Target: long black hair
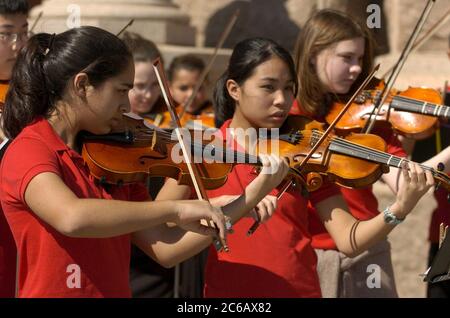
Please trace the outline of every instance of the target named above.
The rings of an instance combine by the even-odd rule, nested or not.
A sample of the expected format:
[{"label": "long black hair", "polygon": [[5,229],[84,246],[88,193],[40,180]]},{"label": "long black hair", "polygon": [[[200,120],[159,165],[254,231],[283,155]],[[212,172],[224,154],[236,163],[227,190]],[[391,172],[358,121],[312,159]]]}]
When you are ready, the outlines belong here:
[{"label": "long black hair", "polygon": [[227,120],[233,117],[235,109],[235,102],[229,94],[226,85],[227,81],[230,79],[234,80],[238,85],[242,85],[248,78],[252,76],[256,67],[275,56],[284,61],[288,67],[294,83],[294,97],[297,92],[297,76],[293,60],[289,52],[277,43],[269,39],[263,38],[252,38],[241,41],[236,45],[230,58],[228,68],[217,82],[213,94],[213,98],[215,110],[215,123],[218,128]]},{"label": "long black hair", "polygon": [[72,29],[57,35],[43,33],[32,36],[19,54],[13,70],[11,81],[3,111],[2,122],[4,132],[7,137],[12,138],[16,137],[24,127],[40,116],[48,117],[55,108],[56,102],[62,98],[67,85],[76,74],[82,72],[88,75],[90,84],[96,87],[106,80],[121,73],[132,59],[131,54],[123,42],[114,35],[104,30],[90,26],[85,26]]}]

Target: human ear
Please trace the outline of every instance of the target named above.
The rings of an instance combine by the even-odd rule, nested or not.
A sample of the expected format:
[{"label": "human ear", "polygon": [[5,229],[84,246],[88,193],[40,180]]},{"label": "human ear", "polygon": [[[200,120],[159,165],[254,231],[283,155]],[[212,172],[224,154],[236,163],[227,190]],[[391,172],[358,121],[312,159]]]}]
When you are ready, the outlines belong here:
[{"label": "human ear", "polygon": [[91,86],[89,80],[88,75],[85,73],[80,73],[76,74],[73,80],[73,85],[75,94],[80,97],[85,97],[88,87]]},{"label": "human ear", "polygon": [[226,86],[228,93],[232,99],[233,98],[236,102],[240,99],[240,87],[234,80],[230,79],[226,81]]}]

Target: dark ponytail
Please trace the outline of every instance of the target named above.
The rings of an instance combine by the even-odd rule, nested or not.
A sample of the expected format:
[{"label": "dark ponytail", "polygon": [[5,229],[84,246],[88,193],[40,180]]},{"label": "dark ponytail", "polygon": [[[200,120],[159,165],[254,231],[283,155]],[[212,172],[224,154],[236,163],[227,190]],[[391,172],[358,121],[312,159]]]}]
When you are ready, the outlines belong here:
[{"label": "dark ponytail", "polygon": [[251,38],[239,42],[235,47],[231,56],[227,70],[217,82],[214,89],[213,98],[215,113],[215,123],[218,128],[227,120],[233,117],[235,109],[235,102],[228,93],[226,84],[229,79],[234,80],[238,85],[242,85],[248,78],[252,76],[256,67],[275,56],[285,62],[288,67],[294,82],[294,97],[297,93],[297,76],[294,63],[292,58],[288,51],[272,40],[263,38]]},{"label": "dark ponytail", "polygon": [[19,54],[13,71],[2,117],[2,126],[5,134],[9,139],[17,136],[23,128],[40,116],[48,117],[55,109],[55,105],[63,96],[69,82],[76,74],[83,72],[87,74],[90,82],[93,86],[98,86],[106,80],[117,75],[123,71],[131,60],[131,54],[122,41],[112,34],[96,27],[86,26],[72,29],[57,35],[43,34],[37,34],[31,37]]}]

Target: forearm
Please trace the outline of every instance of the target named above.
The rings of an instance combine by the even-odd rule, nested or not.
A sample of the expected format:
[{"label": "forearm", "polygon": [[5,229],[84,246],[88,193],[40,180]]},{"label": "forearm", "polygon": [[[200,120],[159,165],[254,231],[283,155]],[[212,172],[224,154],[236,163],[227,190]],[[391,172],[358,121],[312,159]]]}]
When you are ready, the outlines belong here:
[{"label": "forearm", "polygon": [[67,235],[73,237],[88,237],[93,238],[112,237],[134,232],[167,222],[172,222],[176,219],[175,203],[171,201],[149,202],[132,202],[113,200],[89,199],[77,199],[68,210],[67,221]]},{"label": "forearm", "polygon": [[153,243],[149,242],[150,240],[140,236],[139,234],[135,236],[133,241],[137,245],[147,254],[164,267],[170,268],[196,255],[206,248],[210,246],[213,240],[211,236],[206,236],[191,232],[184,231],[178,227],[166,227],[161,232],[151,233],[152,237],[158,237],[158,239],[153,241]]},{"label": "forearm", "polygon": [[223,213],[231,218],[231,222],[234,224],[243,217],[259,203],[267,194],[270,190],[268,189],[262,190],[258,188],[257,184],[251,182],[245,189],[244,193],[235,200],[222,207]]},{"label": "forearm", "polygon": [[365,251],[386,237],[393,229],[396,225],[385,224],[383,215],[380,214],[375,217],[366,221],[361,221],[354,219],[347,226],[344,232],[348,234],[341,238],[341,241],[337,245],[338,249],[343,253],[350,257],[354,257]]}]

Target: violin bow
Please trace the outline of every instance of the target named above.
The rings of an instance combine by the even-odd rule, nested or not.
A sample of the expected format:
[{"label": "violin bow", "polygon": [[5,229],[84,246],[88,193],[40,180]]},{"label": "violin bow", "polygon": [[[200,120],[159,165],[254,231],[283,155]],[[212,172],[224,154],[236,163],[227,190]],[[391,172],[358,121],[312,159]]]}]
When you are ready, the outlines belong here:
[{"label": "violin bow", "polygon": [[228,37],[232,29],[236,22],[240,12],[238,8],[233,14],[230,19],[225,29],[221,35],[213,53],[209,60],[207,65],[201,74],[199,81],[196,84],[192,93],[186,102],[183,106],[181,111],[178,117],[182,118],[185,112],[192,104],[195,98],[203,84],[218,54],[219,49],[222,48],[225,41]]},{"label": "violin bow", "polygon": [[[174,129],[182,151],[184,159],[190,173],[197,196],[199,200],[205,200],[209,202],[206,190],[201,180],[199,171],[195,163],[192,163],[189,154],[192,153],[187,151],[188,148],[181,134],[181,127],[180,120],[175,110],[175,107],[167,83],[162,65],[159,58],[153,62],[154,70],[161,88],[161,92],[163,96],[175,127]],[[230,251],[225,241],[218,235],[219,242],[215,241],[214,244],[219,251],[222,247],[225,252]],[[217,226],[212,220],[209,225],[217,229]]]},{"label": "violin bow", "polygon": [[[421,47],[427,41],[443,26],[450,16],[450,9],[439,19],[438,19],[436,23],[418,40],[417,40],[412,48],[410,53],[412,53]],[[382,75],[382,79],[383,79],[390,73],[391,73],[394,68],[395,65],[393,65]]]},{"label": "violin bow", "polygon": [[[296,166],[295,170],[300,174],[303,168],[314,153],[327,137],[331,131],[337,123],[342,117],[357,97],[361,92],[373,78],[375,74],[379,69],[380,65],[378,64],[367,77],[350,99],[345,106],[334,120],[325,131],[320,138],[314,145],[297,168]],[[289,178],[291,179],[285,181],[282,187],[277,196],[278,200],[294,182],[294,178]],[[256,220],[247,232],[247,237],[254,233],[260,224],[259,220]]]},{"label": "violin bow", "polygon": [[43,11],[40,11],[38,15],[34,21],[32,26],[30,27],[29,32],[29,33],[33,33],[34,28],[35,28],[38,22],[41,18],[43,14]]},{"label": "violin bow", "polygon": [[118,37],[129,27],[133,24],[134,20],[135,19],[131,19],[116,35]]},{"label": "violin bow", "polygon": [[[385,102],[407,58],[411,51],[412,47],[423,27],[427,19],[436,0],[429,0],[423,11],[410,37],[401,54],[397,63],[386,84],[381,93],[381,98],[376,101],[373,109],[365,126],[363,130],[366,134],[370,133],[374,126],[377,117],[380,113],[382,106]],[[391,106],[389,105],[387,113],[387,120],[389,120]]]}]

